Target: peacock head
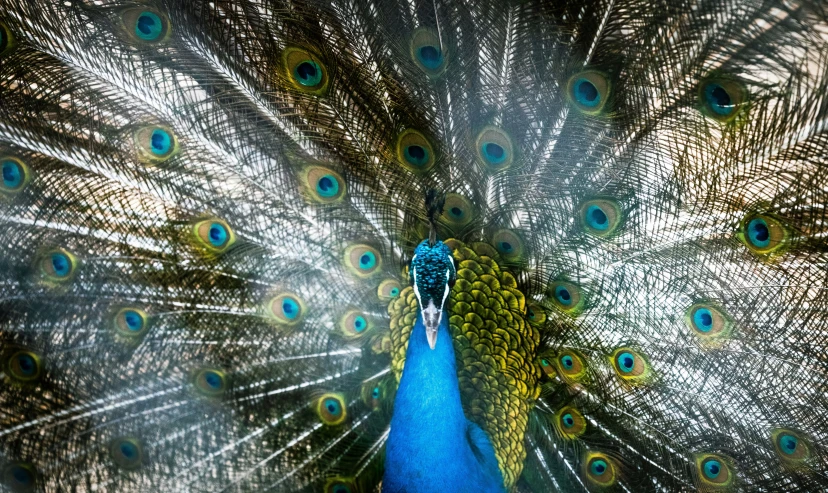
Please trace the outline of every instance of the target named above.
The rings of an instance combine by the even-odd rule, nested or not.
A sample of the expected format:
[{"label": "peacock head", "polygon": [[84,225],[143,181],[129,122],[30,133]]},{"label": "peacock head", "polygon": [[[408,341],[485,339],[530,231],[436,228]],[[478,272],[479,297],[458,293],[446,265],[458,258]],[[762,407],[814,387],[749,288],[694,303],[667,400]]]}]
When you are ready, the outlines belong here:
[{"label": "peacock head", "polygon": [[444,306],[451,288],[456,280],[456,270],[451,250],[440,241],[435,241],[433,245],[427,240],[423,240],[417,247],[411,262],[410,279],[421,310],[427,338],[430,348],[435,349],[438,330]]}]

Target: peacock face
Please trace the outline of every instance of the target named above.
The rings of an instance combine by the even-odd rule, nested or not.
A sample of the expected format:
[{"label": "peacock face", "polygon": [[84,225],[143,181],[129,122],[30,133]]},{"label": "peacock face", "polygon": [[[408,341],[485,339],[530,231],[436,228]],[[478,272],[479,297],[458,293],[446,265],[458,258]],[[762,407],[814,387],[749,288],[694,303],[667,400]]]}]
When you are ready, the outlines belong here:
[{"label": "peacock face", "polygon": [[438,240],[432,247],[428,241],[423,241],[417,247],[411,262],[410,277],[421,311],[428,341],[432,350],[436,345],[438,327],[441,320],[443,308],[451,288],[456,280],[456,270],[450,249]]}]

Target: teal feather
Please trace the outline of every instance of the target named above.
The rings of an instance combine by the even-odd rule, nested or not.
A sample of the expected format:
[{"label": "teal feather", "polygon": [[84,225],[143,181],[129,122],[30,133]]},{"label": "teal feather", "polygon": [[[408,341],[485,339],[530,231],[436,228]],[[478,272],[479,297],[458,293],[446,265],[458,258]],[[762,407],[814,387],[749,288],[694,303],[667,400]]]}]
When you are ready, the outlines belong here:
[{"label": "teal feather", "polygon": [[[500,313],[477,307],[451,313],[461,403],[477,452],[492,444],[508,491],[819,491],[828,489],[828,364],[824,355],[828,328],[828,160],[828,14],[820,1],[597,0],[593,1],[194,0],[25,2],[5,0],[0,8],[0,487],[8,491],[379,491],[398,383],[390,366],[404,324],[394,307],[406,304],[407,265],[431,225],[423,199],[430,189],[446,194],[445,213],[434,221],[438,239],[456,238],[516,279]],[[486,326],[487,310],[513,323],[534,349],[509,358],[535,372],[497,365],[504,326]],[[498,387],[470,375],[492,375],[533,396],[524,421],[486,400]],[[502,421],[521,437],[510,454],[500,450]],[[421,472],[440,485],[440,468],[424,462]],[[518,291],[532,314],[517,322]],[[462,338],[462,323],[475,324],[474,339]],[[490,472],[493,457],[486,451],[478,466]]]}]

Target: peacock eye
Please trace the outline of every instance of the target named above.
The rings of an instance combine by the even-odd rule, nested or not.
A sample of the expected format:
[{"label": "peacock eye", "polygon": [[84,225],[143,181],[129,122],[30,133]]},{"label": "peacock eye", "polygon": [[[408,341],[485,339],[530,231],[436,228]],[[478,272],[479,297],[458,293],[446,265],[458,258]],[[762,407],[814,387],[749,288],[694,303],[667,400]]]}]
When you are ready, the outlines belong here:
[{"label": "peacock eye", "polygon": [[131,38],[137,41],[150,44],[162,42],[167,40],[170,32],[169,22],[166,16],[157,11],[141,8],[136,9],[132,8],[124,11],[121,16],[123,25],[125,29]]},{"label": "peacock eye", "polygon": [[717,345],[731,334],[733,330],[733,322],[725,313],[715,306],[705,303],[698,303],[690,307],[685,316],[685,323],[698,338],[707,345]]},{"label": "peacock eye", "polygon": [[565,438],[570,440],[574,439],[583,434],[586,430],[586,421],[583,415],[576,409],[570,406],[566,406],[557,411],[552,419],[552,422],[560,435]]},{"label": "peacock eye", "polygon": [[578,316],[583,310],[585,301],[579,286],[573,283],[567,281],[559,280],[550,284],[549,291],[551,295],[552,301],[557,308],[569,316]]},{"label": "peacock eye", "polygon": [[719,488],[732,484],[733,480],[733,473],[730,459],[723,456],[715,454],[698,454],[695,456],[696,472],[697,476],[703,485]]},{"label": "peacock eye", "polygon": [[362,336],[373,328],[373,325],[370,321],[367,315],[359,311],[352,310],[345,313],[340,320],[339,325],[340,331],[346,338],[353,339],[358,338]]},{"label": "peacock eye", "polygon": [[364,278],[372,276],[379,272],[381,267],[382,261],[380,253],[377,249],[365,244],[355,244],[346,248],[344,261],[347,268],[354,274]]},{"label": "peacock eye", "polygon": [[326,484],[324,489],[324,493],[354,493],[358,490],[351,479],[337,477],[329,480]]},{"label": "peacock eye", "polygon": [[309,198],[318,203],[333,203],[338,201],[344,197],[346,192],[346,185],[344,179],[337,173],[331,169],[318,166],[313,166],[304,169],[300,176],[301,180],[309,194]]},{"label": "peacock eye", "polygon": [[767,215],[751,215],[742,220],[740,237],[748,248],[753,252],[757,254],[764,255],[781,252],[789,242],[790,234],[788,230],[779,220]]},{"label": "peacock eye", "polygon": [[805,461],[810,458],[810,449],[804,438],[800,434],[795,431],[787,429],[775,429],[771,431],[771,436],[776,452],[780,459],[790,464]]},{"label": "peacock eye", "polygon": [[398,159],[406,168],[412,171],[420,172],[428,170],[435,164],[435,154],[432,145],[424,135],[416,130],[408,129],[403,132],[398,136],[397,141],[396,148]]},{"label": "peacock eye", "polygon": [[110,445],[110,457],[117,466],[127,470],[132,470],[140,468],[143,464],[143,455],[144,455],[142,442],[138,439],[133,437],[124,437],[113,440]]},{"label": "peacock eye", "polygon": [[613,199],[604,198],[590,200],[584,203],[580,207],[580,219],[582,227],[586,232],[596,236],[603,237],[609,236],[616,232],[621,222],[622,216],[621,210],[619,204]]},{"label": "peacock eye", "polygon": [[42,376],[43,366],[41,358],[36,352],[25,350],[19,350],[10,354],[4,364],[4,370],[10,378],[19,383],[28,383],[37,381]]},{"label": "peacock eye", "polygon": [[224,395],[228,388],[228,377],[226,373],[220,369],[210,368],[203,368],[196,371],[193,376],[192,381],[195,390],[203,396],[210,398],[218,398]]},{"label": "peacock eye", "polygon": [[747,91],[742,83],[736,80],[725,78],[713,78],[702,81],[699,86],[699,97],[702,113],[711,118],[724,123],[732,121],[736,118],[747,99]]},{"label": "peacock eye", "polygon": [[305,312],[305,306],[303,301],[298,295],[288,292],[278,294],[270,299],[265,305],[265,314],[271,321],[280,326],[293,327],[301,323]]},{"label": "peacock eye", "polygon": [[215,218],[197,222],[193,227],[193,234],[198,244],[206,249],[209,253],[220,254],[226,252],[235,242],[235,234],[228,224],[222,219]]},{"label": "peacock eye", "polygon": [[0,193],[15,194],[23,189],[30,179],[30,173],[28,168],[21,160],[11,157],[4,157],[0,159],[0,170],[2,173],[2,181],[0,184]]},{"label": "peacock eye", "polygon": [[29,464],[17,463],[6,465],[2,472],[2,483],[8,487],[13,492],[30,492],[37,491],[37,474],[33,466]]},{"label": "peacock eye", "polygon": [[441,222],[453,228],[461,228],[469,224],[474,218],[474,208],[471,202],[461,195],[454,193],[448,193],[444,205],[443,213],[440,217]]},{"label": "peacock eye", "polygon": [[347,416],[347,409],[343,394],[329,392],[322,395],[316,400],[315,408],[316,412],[323,424],[330,426],[335,426],[344,422]]},{"label": "peacock eye", "polygon": [[631,384],[644,383],[651,375],[649,366],[645,358],[638,352],[628,347],[622,347],[614,351],[611,357],[611,361],[616,374],[626,382]]},{"label": "peacock eye", "polygon": [[478,135],[475,141],[479,161],[485,168],[491,171],[498,171],[508,168],[512,163],[514,159],[514,153],[512,141],[506,132],[496,127],[486,127]]},{"label": "peacock eye", "polygon": [[379,299],[383,301],[389,301],[392,299],[396,298],[400,295],[402,288],[400,282],[394,279],[386,279],[380,283],[377,292]]},{"label": "peacock eye", "polygon": [[612,460],[607,455],[599,453],[588,453],[586,461],[586,476],[589,481],[601,487],[607,487],[613,485],[616,480],[615,467]]},{"label": "peacock eye", "polygon": [[492,244],[505,260],[510,261],[517,261],[522,258],[524,251],[524,247],[522,239],[515,233],[509,230],[504,229],[496,232],[492,238]]},{"label": "peacock eye", "polygon": [[178,151],[178,141],[172,129],[164,126],[155,125],[141,128],[134,133],[134,142],[140,158],[146,164],[158,164],[166,161],[173,157]]},{"label": "peacock eye", "polygon": [[411,57],[416,64],[427,74],[432,77],[436,77],[443,73],[446,67],[446,55],[441,43],[438,35],[432,30],[426,28],[422,28],[415,31],[411,39],[410,48]]},{"label": "peacock eye", "polygon": [[130,338],[135,338],[145,334],[148,328],[148,316],[144,311],[136,308],[122,308],[116,312],[114,319],[114,326],[116,333],[122,336]]},{"label": "peacock eye", "polygon": [[571,104],[582,113],[590,115],[600,115],[605,107],[609,98],[611,88],[611,84],[605,75],[599,71],[591,70],[587,70],[571,76],[567,84],[567,96]]},{"label": "peacock eye", "polygon": [[4,55],[11,51],[15,44],[15,39],[12,33],[4,23],[0,22],[0,56]]},{"label": "peacock eye", "polygon": [[319,95],[324,94],[327,90],[329,81],[326,67],[318,56],[305,49],[296,47],[289,47],[284,51],[282,56],[285,69],[290,80],[295,88],[303,92]]},{"label": "peacock eye", "polygon": [[42,275],[45,281],[55,284],[64,283],[72,279],[77,267],[77,260],[74,255],[63,249],[55,249],[42,256],[40,262],[40,267]]}]

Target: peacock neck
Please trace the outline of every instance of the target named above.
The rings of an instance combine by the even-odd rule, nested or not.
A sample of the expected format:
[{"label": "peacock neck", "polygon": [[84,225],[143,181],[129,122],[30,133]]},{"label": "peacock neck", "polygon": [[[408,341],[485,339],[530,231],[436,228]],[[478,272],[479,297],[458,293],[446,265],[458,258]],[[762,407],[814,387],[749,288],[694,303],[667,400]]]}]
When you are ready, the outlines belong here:
[{"label": "peacock neck", "polygon": [[436,345],[433,350],[429,347],[421,312],[418,317],[409,339],[404,369],[395,399],[391,428],[386,448],[385,477],[383,481],[383,492],[426,492],[449,491],[502,492],[502,478],[497,477],[500,472],[484,471],[469,443],[469,425],[462,408],[453,344],[445,312],[439,325]]}]

